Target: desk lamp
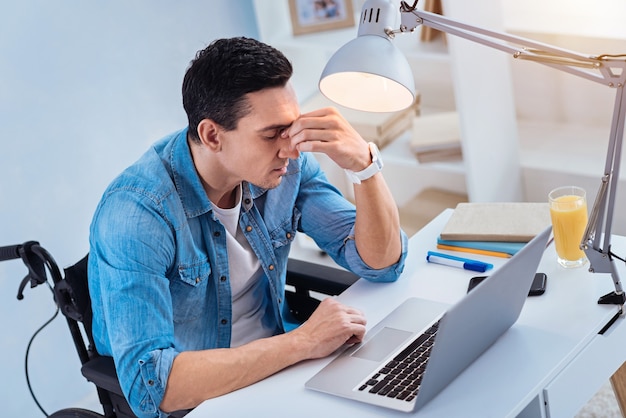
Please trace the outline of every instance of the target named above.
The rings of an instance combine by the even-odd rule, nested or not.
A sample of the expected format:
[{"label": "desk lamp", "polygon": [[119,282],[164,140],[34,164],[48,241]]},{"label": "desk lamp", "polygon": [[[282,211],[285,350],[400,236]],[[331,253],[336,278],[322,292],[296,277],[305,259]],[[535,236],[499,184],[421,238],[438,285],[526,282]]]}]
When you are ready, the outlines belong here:
[{"label": "desk lamp", "polygon": [[520,37],[484,29],[459,22],[441,15],[417,9],[417,0],[411,5],[404,1],[400,2],[401,23],[399,29],[393,29],[397,15],[396,7],[390,0],[366,0],[362,9],[357,37],[342,47],[332,56],[322,73],[318,87],[324,95],[338,104],[359,110],[377,112],[393,112],[408,107],[415,99],[415,88],[411,69],[405,57],[391,42],[397,33],[412,33],[422,25],[512,54],[513,58],[537,62],[604,85],[615,90],[615,101],[604,173],[580,246],[590,261],[589,272],[610,273],[616,290],[601,297],[597,303],[623,305],[626,300],[614,259],[625,261],[611,252],[611,231],[619,171],[626,107],[624,84],[626,80],[626,55],[604,55],[590,56]]}]

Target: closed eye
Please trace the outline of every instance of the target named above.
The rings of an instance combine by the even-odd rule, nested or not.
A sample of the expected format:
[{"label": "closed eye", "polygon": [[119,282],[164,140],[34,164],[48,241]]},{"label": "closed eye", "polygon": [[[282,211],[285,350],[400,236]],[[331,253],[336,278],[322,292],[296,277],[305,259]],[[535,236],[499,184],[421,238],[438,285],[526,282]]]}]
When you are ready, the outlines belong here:
[{"label": "closed eye", "polygon": [[275,140],[280,138],[281,134],[291,126],[291,124],[287,125],[276,125],[268,126],[258,131],[265,139],[270,140]]},{"label": "closed eye", "polygon": [[272,133],[268,135],[264,135],[265,139],[272,140],[278,139],[285,130],[287,128],[280,128],[282,129],[277,129]]}]

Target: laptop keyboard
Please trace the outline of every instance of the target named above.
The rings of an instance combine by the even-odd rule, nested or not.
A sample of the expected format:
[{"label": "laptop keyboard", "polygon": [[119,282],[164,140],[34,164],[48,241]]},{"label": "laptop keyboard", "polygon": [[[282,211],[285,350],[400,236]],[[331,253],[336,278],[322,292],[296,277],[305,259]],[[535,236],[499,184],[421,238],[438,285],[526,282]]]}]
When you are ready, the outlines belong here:
[{"label": "laptop keyboard", "polygon": [[415,399],[418,392],[438,327],[439,321],[428,329],[414,341],[391,360],[371,376],[363,385],[359,387],[358,391],[367,391],[372,394],[403,400],[409,402]]}]

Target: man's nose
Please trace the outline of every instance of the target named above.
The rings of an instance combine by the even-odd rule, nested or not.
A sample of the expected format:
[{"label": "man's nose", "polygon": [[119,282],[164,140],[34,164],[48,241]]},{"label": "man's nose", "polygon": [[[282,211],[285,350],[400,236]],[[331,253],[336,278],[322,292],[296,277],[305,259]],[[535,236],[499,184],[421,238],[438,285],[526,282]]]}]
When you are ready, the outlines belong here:
[{"label": "man's nose", "polygon": [[285,137],[279,139],[280,145],[278,156],[281,158],[296,159],[299,157],[300,153],[296,148],[292,148],[291,141],[289,137]]}]

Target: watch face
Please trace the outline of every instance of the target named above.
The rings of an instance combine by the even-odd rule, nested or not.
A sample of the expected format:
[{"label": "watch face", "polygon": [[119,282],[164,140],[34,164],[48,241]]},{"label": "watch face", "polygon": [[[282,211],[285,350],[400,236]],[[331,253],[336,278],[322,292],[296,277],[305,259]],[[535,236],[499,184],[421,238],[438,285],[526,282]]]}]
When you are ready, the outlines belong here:
[{"label": "watch face", "polygon": [[379,150],[376,144],[372,142],[369,143],[370,150],[372,157],[372,163],[376,165],[379,172],[383,167],[383,163],[381,155]]}]

